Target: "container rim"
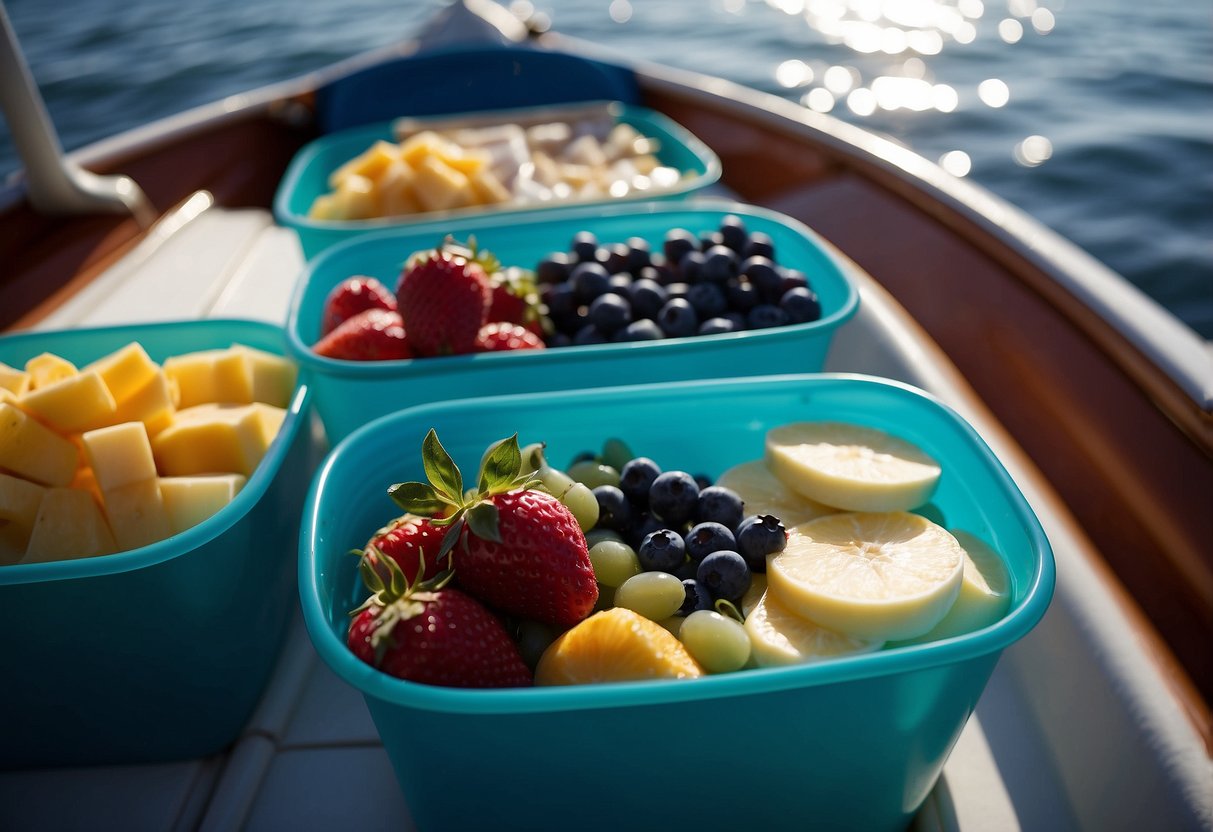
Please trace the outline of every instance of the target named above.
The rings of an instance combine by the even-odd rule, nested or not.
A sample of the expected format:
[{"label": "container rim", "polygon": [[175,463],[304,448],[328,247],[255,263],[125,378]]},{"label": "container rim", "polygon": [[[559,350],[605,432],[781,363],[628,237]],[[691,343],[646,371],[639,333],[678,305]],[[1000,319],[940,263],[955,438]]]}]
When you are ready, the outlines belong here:
[{"label": "container rim", "polygon": [[[72,580],[124,573],[157,565],[196,549],[221,535],[242,519],[265,494],[281,466],[297,435],[305,423],[311,396],[304,370],[300,366],[297,382],[282,425],[258,466],[232,502],[208,519],[181,533],[143,547],[109,555],[37,563],[0,566],[0,586]],[[208,318],[82,328],[70,330],[73,335],[85,336],[101,333],[129,332],[132,342],[142,332],[176,329],[185,326],[202,329],[229,326],[249,327],[282,336],[282,328],[268,322],[250,319]],[[4,338],[4,343],[39,342],[63,333],[49,330],[19,333]]]},{"label": "container rim", "polygon": [[676,186],[654,193],[655,196],[676,197],[713,184],[722,177],[723,167],[718,155],[700,139],[676,121],[653,109],[616,100],[596,100],[553,105],[512,107],[499,110],[480,110],[429,116],[402,116],[389,120],[339,130],[311,140],[299,150],[289,164],[274,195],[273,214],[281,224],[308,231],[335,231],[355,233],[386,228],[409,228],[433,222],[484,216],[508,216],[579,206],[608,205],[628,201],[626,197],[544,204],[507,204],[503,207],[488,206],[429,212],[401,217],[383,217],[360,220],[318,220],[293,210],[289,204],[302,178],[318,157],[334,142],[381,134],[386,129],[393,134],[397,124],[406,123],[418,126],[437,126],[449,122],[487,123],[496,116],[497,122],[515,113],[555,118],[563,114],[573,115],[595,108],[603,108],[618,119],[628,117],[652,122],[686,149],[705,170],[680,180]]},{"label": "container rim", "polygon": [[[425,233],[429,224],[386,230],[350,238],[325,250],[307,264],[292,293],[285,330],[287,350],[293,359],[316,374],[368,379],[394,377],[403,372],[418,376],[464,372],[479,367],[508,367],[521,360],[537,368],[562,364],[600,354],[634,351],[640,356],[657,349],[672,354],[700,350],[703,344],[760,339],[774,342],[801,341],[806,333],[840,326],[856,314],[860,301],[858,289],[832,247],[807,225],[778,212],[718,197],[682,202],[656,201],[614,204],[607,208],[583,206],[563,212],[560,218],[569,220],[614,218],[627,215],[656,216],[679,213],[729,213],[778,223],[807,238],[837,272],[836,278],[844,293],[842,305],[815,321],[763,329],[651,341],[570,346],[553,349],[502,352],[365,362],[340,360],[317,355],[301,336],[301,311],[312,275],[352,250],[397,237]],[[501,227],[503,217],[495,214],[459,223],[460,234],[474,234],[480,229]],[[526,230],[541,226],[552,219],[541,212],[510,216],[509,226]],[[433,229],[437,239],[450,228]]]},{"label": "container rim", "polygon": [[472,690],[431,686],[394,678],[359,661],[327,625],[315,538],[321,518],[320,497],[343,452],[391,423],[452,409],[469,400],[420,405],[378,418],[348,435],[328,454],[313,481],[305,503],[300,541],[299,583],[304,621],[314,646],[332,670],[367,697],[426,711],[475,714],[533,713],[662,704],[780,691],[910,672],[999,652],[1028,633],[1042,618],[1052,598],[1056,579],[1052,550],[1040,522],[1016,484],[979,434],[952,408],[928,392],[899,381],[852,373],[766,375],[752,378],[633,385],[566,392],[504,395],[475,399],[482,403],[544,402],[614,398],[659,388],[672,395],[690,387],[725,391],[758,385],[815,384],[832,381],[885,387],[890,396],[923,399],[936,408],[966,436],[986,470],[1006,496],[1013,515],[1027,537],[1036,560],[1022,600],[996,623],[980,630],[926,644],[902,646],[885,651],[787,667],[755,669],[668,684],[662,681],[492,690]]}]

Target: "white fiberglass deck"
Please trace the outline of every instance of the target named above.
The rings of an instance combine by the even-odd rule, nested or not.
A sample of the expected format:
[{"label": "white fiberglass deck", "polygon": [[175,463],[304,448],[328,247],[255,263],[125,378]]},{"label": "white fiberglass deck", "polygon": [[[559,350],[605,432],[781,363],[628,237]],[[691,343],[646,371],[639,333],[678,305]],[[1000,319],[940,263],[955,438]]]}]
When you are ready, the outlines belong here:
[{"label": "white fiberglass deck", "polygon": [[[1213,829],[1213,767],[1199,739],[1177,709],[1114,599],[1081,551],[1082,542],[1019,463],[1001,431],[973,404],[962,381],[898,308],[866,276],[854,271],[861,288],[861,312],[840,331],[826,368],[895,377],[932,391],[968,418],[1000,456],[1040,516],[1058,559],[1058,581],[1055,602],[1036,630],[1005,653],[945,769],[943,777],[915,820],[920,830]],[[273,679],[245,733],[228,753],[211,758],[155,765],[0,772],[0,830],[215,830],[410,829],[409,813],[360,694],[335,677],[315,655],[297,612]],[[281,324],[302,257],[293,233],[274,226],[265,211],[221,211],[201,194],[123,261],[42,324],[45,329],[196,317],[258,318]]]}]

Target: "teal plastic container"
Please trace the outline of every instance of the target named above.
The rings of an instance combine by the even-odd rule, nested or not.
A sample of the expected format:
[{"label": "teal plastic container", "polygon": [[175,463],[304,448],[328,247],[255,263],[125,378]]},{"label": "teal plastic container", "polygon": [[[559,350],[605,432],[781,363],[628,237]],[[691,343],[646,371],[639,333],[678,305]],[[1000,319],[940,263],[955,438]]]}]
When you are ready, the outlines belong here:
[{"label": "teal plastic container", "polygon": [[[1003,650],[1040,621],[1054,589],[1052,552],[1037,519],[1005,470],[970,426],[934,398],[903,384],[859,376],[793,375],[486,398],[416,407],[372,422],[338,444],[319,471],[307,500],[300,552],[300,585],[305,623],[321,658],[343,679],[363,693],[419,830],[484,828],[530,830],[597,829],[904,829],[931,789]],[[765,431],[786,422],[821,419],[850,421],[886,430],[916,443],[942,463],[943,475],[932,501],[936,516],[985,538],[1005,560],[1014,596],[1007,615],[990,627],[951,639],[801,666],[744,671],[695,680],[484,691],[431,687],[389,677],[356,659],[344,646],[349,611],[364,598],[349,553],[398,511],[385,494],[389,484],[422,478],[419,447],[431,426],[464,471],[473,470],[488,443],[517,431],[520,443],[546,441],[548,458],[558,465],[614,436],[661,465],[716,476],[739,462],[762,458]]]},{"label": "teal plastic container", "polygon": [[[345,129],[312,141],[297,152],[284,175],[275,196],[273,208],[277,222],[296,231],[306,258],[310,259],[335,243],[377,230],[492,213],[498,215],[553,210],[540,205],[506,205],[424,213],[402,217],[342,221],[313,219],[307,215],[316,197],[330,191],[328,179],[336,169],[369,149],[377,140],[395,141],[394,121]],[[592,103],[413,118],[406,119],[410,129],[441,129],[511,123],[534,124],[603,112],[658,142],[657,157],[662,164],[685,172],[679,184],[658,194],[662,198],[677,198],[699,191],[720,179],[721,161],[703,142],[666,116],[643,107],[617,102]],[[559,208],[572,204],[591,205],[649,198],[639,191],[630,196],[577,203],[552,203]]]},{"label": "teal plastic container", "polygon": [[[816,372],[822,368],[834,331],[857,312],[858,292],[817,236],[802,224],[778,213],[721,200],[691,204],[661,202],[577,209],[540,215],[488,218],[370,235],[335,246],[312,262],[296,285],[287,323],[288,351],[308,371],[316,406],[333,443],[375,417],[418,404],[477,396],[703,378],[724,378],[766,374]],[[765,231],[773,240],[780,264],[802,270],[811,281],[822,305],[822,317],[815,322],[768,329],[656,341],[582,346],[543,350],[373,362],[337,361],[314,354],[325,299],[333,287],[352,275],[372,275],[390,287],[395,287],[403,262],[412,252],[436,246],[448,232],[463,240],[473,235],[480,246],[493,252],[504,264],[532,268],[551,251],[566,251],[575,232],[589,229],[605,242],[622,242],[632,236],[644,237],[656,251],[670,228],[683,227],[696,233],[715,229],[726,215],[737,214],[751,231]]]},{"label": "teal plastic container", "polygon": [[[295,552],[305,489],[315,460],[308,426],[309,390],[299,382],[278,437],[232,504],[198,526],[155,544],[109,556],[26,565],[0,566],[0,654],[3,673],[0,697],[0,769],[126,763],[192,758],[217,752],[239,736],[269,679],[293,607]],[[218,319],[13,335],[0,340],[0,361],[15,366],[46,350],[81,365],[134,341],[140,342],[154,360],[201,349],[224,348],[235,342],[283,355],[282,329],[265,323]]]}]

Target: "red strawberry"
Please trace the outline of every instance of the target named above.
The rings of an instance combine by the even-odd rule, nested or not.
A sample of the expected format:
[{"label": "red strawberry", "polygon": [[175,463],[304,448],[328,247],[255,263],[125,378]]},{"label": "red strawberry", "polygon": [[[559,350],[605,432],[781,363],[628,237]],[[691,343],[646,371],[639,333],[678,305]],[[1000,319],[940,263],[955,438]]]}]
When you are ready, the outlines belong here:
[{"label": "red strawberry", "polygon": [[497,442],[485,455],[475,492],[465,497],[460,472],[431,429],[423,444],[424,466],[432,482],[394,484],[388,492],[406,511],[419,514],[445,514],[441,525],[450,525],[439,557],[449,552],[458,585],[470,594],[505,613],[566,629],[586,617],[592,610],[599,595],[583,532],[572,514],[555,496],[533,489],[529,474],[520,474],[521,458],[516,436]]},{"label": "red strawberry", "polygon": [[325,336],[346,320],[363,311],[374,308],[395,311],[397,307],[396,298],[387,287],[373,277],[355,276],[342,281],[330,292],[325,301],[320,333]]},{"label": "red strawberry", "polygon": [[467,688],[519,687],[532,685],[532,677],[517,648],[499,620],[480,603],[457,589],[443,588],[450,572],[435,582],[417,584],[405,580],[399,568],[389,559],[390,576],[386,582],[363,560],[363,575],[374,594],[356,611],[347,636],[347,645],[359,659],[395,677],[425,684]]},{"label": "red strawberry", "polygon": [[401,318],[397,312],[374,308],[359,313],[345,321],[315,344],[313,349],[317,354],[332,358],[366,361],[403,359],[413,357]]},{"label": "red strawberry", "polygon": [[397,289],[397,303],[414,352],[426,356],[472,353],[476,336],[486,320],[490,292],[488,279],[483,267],[472,259],[461,254],[457,248],[444,247],[411,257],[402,274]]},{"label": "red strawberry", "polygon": [[420,572],[422,578],[434,577],[442,568],[438,561],[438,555],[446,529],[435,527],[430,519],[407,514],[394,520],[385,527],[377,531],[360,554],[375,568],[379,555],[386,555],[396,562],[409,582],[416,582]]},{"label": "red strawberry", "polygon": [[534,273],[514,267],[492,270],[486,266],[490,276],[491,292],[490,305],[487,317],[488,322],[508,322],[522,325],[542,337],[543,331],[541,301]]},{"label": "red strawberry", "polygon": [[541,337],[523,326],[518,324],[503,322],[494,322],[482,327],[475,341],[475,352],[509,351],[533,349],[544,349],[546,345]]}]

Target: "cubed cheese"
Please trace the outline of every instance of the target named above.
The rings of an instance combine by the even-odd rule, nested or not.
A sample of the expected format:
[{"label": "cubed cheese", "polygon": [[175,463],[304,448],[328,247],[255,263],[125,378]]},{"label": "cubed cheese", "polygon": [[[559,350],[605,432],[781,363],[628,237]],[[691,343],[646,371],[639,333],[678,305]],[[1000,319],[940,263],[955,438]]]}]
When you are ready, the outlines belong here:
[{"label": "cubed cheese", "polygon": [[60,432],[81,432],[110,424],[116,409],[116,403],[100,374],[94,370],[69,376],[42,386],[38,386],[18,399],[19,405],[28,412]]},{"label": "cubed cheese", "polygon": [[247,355],[252,374],[252,400],[284,408],[288,407],[294,392],[297,375],[297,369],[294,363],[285,357],[243,345],[235,344],[231,349],[242,351]]},{"label": "cubed cheese", "polygon": [[28,540],[28,532],[23,532],[14,524],[7,521],[0,520],[0,566],[14,565],[24,557]]},{"label": "cubed cheese", "polygon": [[82,371],[95,371],[99,373],[109,389],[117,405],[120,406],[148,384],[159,371],[159,367],[138,342],[134,342],[106,356],[83,367]]},{"label": "cubed cheese", "polygon": [[15,396],[27,392],[30,386],[30,374],[26,371],[14,368],[0,361],[0,391],[7,392]]},{"label": "cubed cheese", "polygon": [[157,478],[153,478],[111,489],[103,489],[105,515],[120,551],[130,550],[159,541],[171,536],[172,532]]},{"label": "cubed cheese", "polygon": [[43,486],[18,477],[0,473],[0,523],[5,524],[7,539],[23,553],[33,528],[39,507],[47,489]]},{"label": "cubed cheese", "polygon": [[380,177],[388,166],[395,162],[399,162],[401,157],[401,148],[396,144],[381,140],[375,143],[371,148],[338,168],[329,178],[329,188],[338,188],[344,180],[353,175],[361,176],[372,181]]},{"label": "cubed cheese", "polygon": [[157,477],[157,469],[148,435],[142,421],[123,423],[86,432],[82,436],[86,458],[94,473],[99,486],[103,492]]},{"label": "cubed cheese", "polygon": [[417,199],[426,211],[450,210],[475,204],[475,196],[466,175],[444,163],[438,157],[428,156],[419,161],[415,166],[416,178],[415,188]]},{"label": "cubed cheese", "polygon": [[242,474],[224,474],[180,477],[164,477],[160,479],[160,487],[172,534],[180,533],[204,521],[229,504],[248,480]]},{"label": "cubed cheese", "polygon": [[76,366],[60,356],[47,352],[29,359],[26,363],[25,368],[30,377],[29,382],[29,388],[34,389],[51,384],[74,375],[78,372]]},{"label": "cubed cheese", "polygon": [[22,564],[95,556],[117,552],[116,542],[100,508],[88,492],[66,488],[49,488],[42,499]]},{"label": "cubed cheese", "polygon": [[20,477],[43,485],[64,486],[71,482],[79,460],[79,454],[76,446],[11,403],[0,403],[0,469]]},{"label": "cubed cheese", "polygon": [[114,423],[142,421],[149,436],[153,436],[169,424],[176,409],[177,385],[168,379],[161,370],[158,369],[147,383],[123,402],[118,405],[113,417]]},{"label": "cubed cheese", "polygon": [[284,411],[271,405],[255,403],[247,405],[202,405],[178,411],[173,422],[151,441],[158,469],[163,476],[183,476],[214,473],[237,473],[250,476],[261,459],[285,417]]},{"label": "cubed cheese", "polygon": [[163,365],[164,375],[178,387],[179,407],[183,409],[206,403],[248,403],[253,401],[253,378],[251,362],[247,351],[228,348],[193,352],[168,358]]}]

